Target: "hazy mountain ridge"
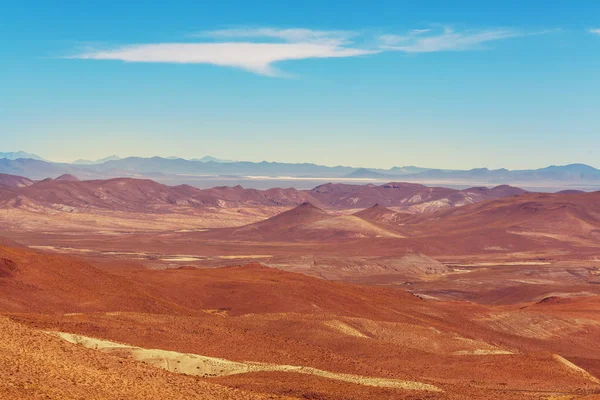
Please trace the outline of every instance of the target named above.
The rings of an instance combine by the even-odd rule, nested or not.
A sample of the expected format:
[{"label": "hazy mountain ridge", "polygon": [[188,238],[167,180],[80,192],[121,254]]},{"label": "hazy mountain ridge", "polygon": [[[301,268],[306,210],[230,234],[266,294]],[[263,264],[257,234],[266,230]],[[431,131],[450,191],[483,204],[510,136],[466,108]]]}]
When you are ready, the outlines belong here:
[{"label": "hazy mountain ridge", "polygon": [[109,161],[120,160],[121,158],[115,155],[114,155],[103,158],[93,161],[94,160],[79,159],[73,162],[71,164],[80,165],[101,164]]},{"label": "hazy mountain ridge", "polygon": [[382,173],[372,170],[364,168],[360,168],[350,173],[345,176],[347,178],[376,178],[385,177],[386,175]]},{"label": "hazy mountain ridge", "polygon": [[[317,178],[348,179],[397,180],[417,182],[424,181],[436,181],[443,182],[458,181],[475,184],[505,184],[527,182],[600,182],[600,170],[586,164],[572,164],[561,166],[550,166],[538,169],[520,170],[477,168],[466,170],[453,170],[431,169],[411,166],[403,167],[394,167],[390,169],[360,168],[345,166],[326,166],[309,163],[258,162],[221,160],[208,156],[201,159],[192,159],[152,157],[151,158],[133,157],[120,158],[116,156],[111,156],[104,159],[93,161],[79,160],[73,163],[56,163],[30,158],[0,158],[0,173],[24,176],[30,179],[42,179],[48,177],[57,177],[64,174],[71,174],[84,179],[100,179],[124,176],[134,177],[189,176],[205,177],[212,176]],[[19,153],[1,153],[14,155]]]},{"label": "hazy mountain ridge", "polygon": [[193,158],[188,161],[192,161],[209,162],[224,163],[232,163],[237,162],[239,161],[222,159],[210,156],[205,156],[201,158]]},{"label": "hazy mountain ridge", "polygon": [[35,154],[25,152],[21,151],[16,151],[18,152],[0,152],[0,159],[5,159],[14,160],[22,158],[25,159],[31,159],[35,160],[46,161],[46,160],[39,156]]}]

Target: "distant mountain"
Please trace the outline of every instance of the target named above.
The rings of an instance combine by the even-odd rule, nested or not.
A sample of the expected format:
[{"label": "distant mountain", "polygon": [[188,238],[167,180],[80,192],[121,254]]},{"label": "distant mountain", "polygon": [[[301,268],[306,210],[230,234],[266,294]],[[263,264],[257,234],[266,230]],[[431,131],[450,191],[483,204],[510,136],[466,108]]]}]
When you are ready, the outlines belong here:
[{"label": "distant mountain", "polygon": [[221,159],[210,156],[205,156],[201,158],[194,158],[189,160],[192,161],[207,162],[224,163],[233,163],[237,161]]},{"label": "distant mountain", "polygon": [[600,181],[600,170],[584,164],[571,164],[563,166],[553,166],[532,170],[512,170],[504,169],[491,170],[487,168],[479,168],[468,170],[456,170],[452,171],[442,170],[429,170],[414,174],[403,176],[411,180],[433,179],[440,180],[457,180],[501,183],[502,182],[525,182],[548,181],[561,181],[565,182],[580,181]]},{"label": "distant mountain", "polygon": [[147,158],[135,157],[129,157],[118,160],[110,161],[93,167],[98,172],[113,171],[118,170],[131,174],[200,175],[229,175],[246,176],[250,175],[257,176],[302,176],[325,177],[340,177],[352,172],[355,168],[347,167],[334,167],[322,166],[308,163],[298,164],[271,162],[239,162],[223,163],[211,161],[204,162],[181,159],[169,159],[158,157]]},{"label": "distant mountain", "polygon": [[345,176],[347,178],[385,178],[386,176],[385,174],[364,168],[360,168],[350,173]]},{"label": "distant mountain", "polygon": [[467,170],[426,169],[418,167],[395,167],[389,170],[377,169],[356,168],[345,166],[326,166],[307,163],[251,162],[200,161],[208,158],[196,160],[174,159],[155,157],[150,158],[134,157],[121,158],[114,156],[96,161],[80,160],[73,164],[45,162],[40,160],[19,158],[15,160],[0,157],[0,173],[24,176],[30,179],[54,178],[64,174],[71,174],[81,179],[102,179],[116,177],[144,177],[169,181],[188,179],[185,177],[239,177],[243,179],[250,177],[261,177],[280,178],[284,180],[299,178],[305,179],[310,178],[327,179],[333,181],[340,178],[350,178],[412,182],[419,183],[423,182],[441,184],[495,186],[505,184],[521,185],[544,182],[556,187],[563,185],[565,189],[574,184],[584,183],[589,186],[600,185],[600,170],[584,164],[573,164],[562,166],[552,166],[531,170],[518,170],[478,168]]},{"label": "distant mountain", "polygon": [[531,175],[545,179],[574,180],[595,180],[600,179],[600,170],[585,164],[571,164],[563,166],[551,166],[531,171],[526,170],[522,171],[514,171],[514,173],[525,176],[531,176]]},{"label": "distant mountain", "polygon": [[413,166],[404,166],[400,167],[396,166],[394,167],[390,168],[389,173],[398,175],[403,174],[407,174],[418,173],[423,172],[429,170],[429,168],[425,168]]},{"label": "distant mountain", "polygon": [[168,157],[164,157],[164,159],[171,160],[180,160],[198,162],[203,162],[228,163],[232,163],[237,161],[227,160],[221,159],[210,156],[206,156],[201,158],[194,158],[188,159],[176,156],[170,156]]},{"label": "distant mountain", "polygon": [[75,176],[71,174],[64,174],[54,179],[57,181],[71,181],[75,182],[80,180]]},{"label": "distant mountain", "polygon": [[46,161],[43,158],[35,154],[25,152],[21,151],[16,151],[18,152],[0,152],[0,159],[7,159],[11,160],[24,159],[30,159],[42,161]]},{"label": "distant mountain", "polygon": [[79,159],[73,162],[72,164],[79,165],[88,165],[101,164],[109,161],[120,160],[121,158],[115,155],[114,155],[107,157],[93,161],[91,160]]},{"label": "distant mountain", "polygon": [[15,160],[11,160],[4,158],[0,160],[0,173],[22,176],[32,179],[43,179],[49,177],[56,177],[70,172],[70,165],[66,164],[57,164],[39,160],[31,159],[24,159],[20,158]]}]

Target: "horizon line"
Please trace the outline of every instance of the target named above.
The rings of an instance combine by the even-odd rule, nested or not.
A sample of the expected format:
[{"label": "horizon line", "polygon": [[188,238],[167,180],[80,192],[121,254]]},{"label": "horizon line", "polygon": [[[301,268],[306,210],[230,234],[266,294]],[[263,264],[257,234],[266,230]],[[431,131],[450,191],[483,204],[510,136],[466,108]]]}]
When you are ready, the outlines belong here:
[{"label": "horizon line", "polygon": [[[394,165],[388,168],[382,167],[372,167],[345,165],[341,164],[334,165],[320,164],[316,162],[306,161],[297,162],[281,161],[269,161],[264,159],[260,161],[240,160],[226,160],[216,157],[210,155],[206,155],[198,157],[188,158],[177,156],[139,156],[133,155],[121,157],[114,154],[94,160],[83,158],[78,158],[72,161],[53,161],[36,153],[19,150],[19,151],[0,152],[0,154],[7,153],[25,153],[31,156],[39,157],[41,160],[33,158],[21,158],[16,159],[0,158],[1,159],[11,160],[26,159],[46,162],[54,164],[64,164],[85,166],[86,165],[99,165],[107,162],[123,160],[130,158],[136,158],[147,159],[158,158],[171,161],[178,160],[183,160],[188,162],[213,163],[222,164],[243,163],[262,164],[260,163],[279,164],[287,164],[310,165],[329,168],[348,168],[372,170],[384,170],[388,171],[397,168],[419,168],[429,170],[450,171],[465,171],[482,170],[495,171],[506,170],[510,172],[533,170],[537,170],[552,167],[565,167],[578,165],[585,166],[600,170],[600,167],[580,162],[574,162],[563,164],[550,164],[543,166],[513,169],[505,167],[495,168],[491,168],[484,166],[465,168],[427,167],[416,165]],[[95,162],[109,157],[118,157],[120,160],[110,160],[97,164],[73,164],[76,162],[82,160]],[[207,156],[224,162],[212,161],[199,161]]]}]

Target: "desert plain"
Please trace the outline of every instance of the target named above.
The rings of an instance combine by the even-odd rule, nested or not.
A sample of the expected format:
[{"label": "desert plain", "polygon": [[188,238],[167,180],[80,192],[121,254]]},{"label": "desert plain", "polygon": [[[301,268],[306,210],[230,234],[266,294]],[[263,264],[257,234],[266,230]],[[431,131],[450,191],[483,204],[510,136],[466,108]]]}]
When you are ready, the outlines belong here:
[{"label": "desert plain", "polygon": [[311,189],[245,189],[239,186],[198,189],[187,185],[169,186],[145,179],[80,180],[71,175],[38,181],[11,175],[0,175],[0,398],[121,399],[276,399],[575,399],[600,397],[600,192],[569,191],[538,194],[507,185],[456,189],[398,182],[380,184],[324,184]]}]

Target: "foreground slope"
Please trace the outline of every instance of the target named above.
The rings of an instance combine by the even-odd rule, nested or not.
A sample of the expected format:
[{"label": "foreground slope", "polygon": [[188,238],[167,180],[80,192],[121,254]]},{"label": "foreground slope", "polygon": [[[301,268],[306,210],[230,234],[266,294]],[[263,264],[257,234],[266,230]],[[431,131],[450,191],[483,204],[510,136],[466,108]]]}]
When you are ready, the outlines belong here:
[{"label": "foreground slope", "polygon": [[[189,315],[203,315],[205,309],[225,309],[236,315],[255,312],[312,312],[316,309],[362,316],[385,315],[386,311],[379,311],[375,298],[367,300],[369,294],[384,293],[371,288],[351,287],[350,291],[343,285],[256,265],[239,266],[202,270],[190,269],[154,270],[125,268],[106,270],[93,266],[82,260],[69,256],[48,254],[23,248],[0,246],[0,311],[18,313],[41,312],[52,314],[88,312],[131,311],[149,313],[165,313]],[[394,295],[409,302],[418,303],[418,299],[404,292],[398,292]],[[353,296],[359,293],[363,293],[357,299]]]},{"label": "foreground slope", "polygon": [[130,360],[115,357],[82,347],[0,317],[0,398],[7,399],[107,399],[161,399],[168,400],[191,399],[259,399],[268,397],[232,389],[202,381],[189,376],[174,374]]},{"label": "foreground slope", "polygon": [[[8,339],[4,363],[10,367],[20,360],[36,359],[31,374],[42,394],[47,386],[60,398],[69,398],[71,388],[57,389],[55,374],[78,374],[89,371],[84,355],[90,352],[57,339],[110,353],[93,355],[102,370],[104,356],[130,358],[177,373],[197,375],[208,381],[263,394],[325,399],[412,398],[541,398],[549,393],[595,393],[600,387],[593,373],[581,369],[575,362],[584,361],[587,368],[594,368],[600,357],[594,344],[600,329],[598,318],[590,313],[571,315],[532,309],[495,308],[466,303],[426,301],[401,290],[331,282],[256,265],[199,270],[191,268],[152,270],[114,265],[107,271],[67,256],[50,256],[29,250],[4,248],[0,255],[11,274],[0,278],[0,311],[14,321],[0,326]],[[55,336],[40,344],[19,343],[30,328],[55,332]],[[171,390],[161,371],[145,377],[147,390],[159,386]],[[77,372],[61,371],[51,360],[57,357],[72,358]],[[121,377],[135,377],[141,367],[128,361],[116,370]],[[14,382],[26,381],[30,370],[22,367]],[[77,375],[72,378],[100,385],[106,378],[95,380]],[[14,326],[15,320],[32,328]],[[187,391],[185,381],[176,387]],[[30,336],[41,341],[41,332]],[[94,390],[83,384],[78,390]],[[22,347],[27,354],[14,353]],[[552,326],[551,335],[543,333]],[[150,399],[154,394],[142,391]],[[206,370],[208,363],[217,367]],[[229,398],[225,391],[220,398]]]},{"label": "foreground slope", "polygon": [[113,309],[155,312],[174,310],[172,305],[165,305],[161,299],[154,298],[146,291],[134,282],[94,267],[83,261],[72,257],[47,254],[23,248],[7,247],[11,243],[0,246],[0,309],[6,312],[39,312],[58,313],[105,310]]}]

